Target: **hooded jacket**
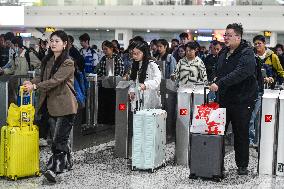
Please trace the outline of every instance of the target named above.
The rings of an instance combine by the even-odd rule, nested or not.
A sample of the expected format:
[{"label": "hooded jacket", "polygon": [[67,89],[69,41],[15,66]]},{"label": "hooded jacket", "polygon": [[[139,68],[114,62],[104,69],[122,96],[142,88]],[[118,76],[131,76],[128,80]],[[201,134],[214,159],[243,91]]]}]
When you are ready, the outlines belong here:
[{"label": "hooded jacket", "polygon": [[257,83],[255,75],[256,66],[256,62],[253,49],[246,41],[242,40],[239,46],[231,55],[227,57],[227,53],[229,52],[229,47],[224,48],[221,52],[217,63],[216,72],[216,83],[219,88],[219,101],[222,106],[232,105],[249,104],[253,104],[256,98],[257,90]]}]

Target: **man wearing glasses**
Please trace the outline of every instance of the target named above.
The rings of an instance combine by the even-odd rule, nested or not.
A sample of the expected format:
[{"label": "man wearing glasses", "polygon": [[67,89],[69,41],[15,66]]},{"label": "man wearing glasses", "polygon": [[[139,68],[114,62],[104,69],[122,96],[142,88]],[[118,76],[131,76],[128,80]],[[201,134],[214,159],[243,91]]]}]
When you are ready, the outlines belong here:
[{"label": "man wearing glasses", "polygon": [[215,72],[216,77],[214,82],[210,87],[210,91],[217,91],[219,95],[219,102],[222,107],[226,108],[227,118],[227,123],[231,122],[234,135],[234,140],[235,160],[238,168],[237,173],[240,175],[247,175],[249,170],[247,170],[249,159],[249,124],[257,93],[257,82],[255,76],[255,71],[256,63],[253,49],[246,41],[242,39],[243,29],[241,24],[232,23],[228,25],[224,37],[226,47],[221,52],[217,64]]}]

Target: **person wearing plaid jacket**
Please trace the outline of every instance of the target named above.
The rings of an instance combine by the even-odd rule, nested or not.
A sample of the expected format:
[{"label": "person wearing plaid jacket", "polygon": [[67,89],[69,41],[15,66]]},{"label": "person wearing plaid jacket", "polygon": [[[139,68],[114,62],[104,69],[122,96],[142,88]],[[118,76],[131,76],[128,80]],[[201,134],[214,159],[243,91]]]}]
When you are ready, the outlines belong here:
[{"label": "person wearing plaid jacket", "polygon": [[104,41],[102,45],[103,51],[105,55],[106,56],[103,56],[98,66],[97,74],[99,77],[102,76],[123,76],[124,72],[124,64],[120,56],[116,53],[115,48],[111,42],[109,41]]}]

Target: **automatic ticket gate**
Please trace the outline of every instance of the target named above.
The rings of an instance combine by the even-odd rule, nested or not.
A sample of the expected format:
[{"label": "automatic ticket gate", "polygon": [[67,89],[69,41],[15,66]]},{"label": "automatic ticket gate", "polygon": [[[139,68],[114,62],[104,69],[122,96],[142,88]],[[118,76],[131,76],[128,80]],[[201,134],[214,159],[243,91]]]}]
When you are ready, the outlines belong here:
[{"label": "automatic ticket gate", "polygon": [[8,92],[9,90],[9,83],[10,77],[6,77],[2,76],[0,78],[0,110],[0,127],[6,125],[6,121],[8,108],[9,104],[9,97],[10,97]]},{"label": "automatic ticket gate", "polygon": [[162,77],[160,87],[161,101],[162,105],[162,109],[166,110],[167,114],[166,127],[166,132],[168,136],[173,137],[175,136],[175,129],[177,114],[176,115],[177,97],[177,86],[175,82],[170,79],[166,79],[165,76],[165,61],[157,61],[157,63],[161,71],[162,75]]},{"label": "automatic ticket gate", "polygon": [[118,76],[110,76],[108,77],[104,77],[100,78],[101,80],[102,81],[98,83],[98,89],[99,87],[98,94],[98,124],[101,125],[105,125],[114,126],[115,124],[115,115],[116,95],[116,87],[118,83],[122,80],[122,77]]},{"label": "automatic ticket gate", "polygon": [[193,86],[183,86],[185,87],[180,87],[177,92],[177,110],[176,131],[176,140],[175,157],[177,165],[184,165],[188,166],[189,160],[189,140],[190,122],[191,118],[190,111],[191,107],[192,99]]},{"label": "automatic ticket gate", "polygon": [[194,105],[199,105],[203,103],[204,99],[204,86],[202,85],[183,85],[185,86],[180,86],[177,92],[177,108],[176,131],[176,144],[175,153],[176,163],[177,165],[181,165],[188,166],[189,164],[190,141],[190,128],[192,117],[192,116]]},{"label": "automatic ticket gate", "polygon": [[163,109],[167,112],[166,129],[167,136],[174,137],[175,137],[176,120],[177,116],[176,112],[177,102],[177,88],[176,83],[169,79],[162,79],[160,87],[161,100],[162,104],[162,109]]},{"label": "automatic ticket gate", "polygon": [[87,75],[88,84],[89,84],[87,91],[86,109],[85,114],[85,124],[82,125],[82,130],[83,134],[88,134],[102,130],[107,129],[114,125],[115,113],[115,90],[116,86],[121,79],[121,77],[115,76],[103,77],[97,78],[97,74]]},{"label": "automatic ticket gate", "polygon": [[109,129],[114,127],[115,111],[115,97],[116,95],[115,90],[117,83],[123,79],[119,76],[100,77],[98,78],[96,74],[91,74],[87,76],[88,84],[86,103],[86,108],[84,109],[82,114],[83,118],[83,124],[78,127],[77,124],[71,133],[71,143],[72,149],[78,150],[92,146],[95,141],[93,141],[97,132]]},{"label": "automatic ticket gate", "polygon": [[131,84],[131,81],[120,81],[117,86],[116,89],[116,94],[115,123],[115,155],[118,157],[123,158],[127,158],[130,156],[131,152],[131,142],[132,120],[132,114],[130,104],[129,102],[128,91]]},{"label": "automatic ticket gate", "polygon": [[284,176],[284,115],[284,91],[282,91],[284,90],[280,91],[279,99],[279,103],[278,120],[278,135],[277,148],[276,161],[276,165],[275,169],[277,177],[278,176]]},{"label": "automatic ticket gate", "polygon": [[85,116],[85,121],[83,117],[82,122],[84,123],[82,126],[82,132],[83,134],[87,134],[95,131],[97,125],[98,107],[98,84],[97,75],[95,74],[91,74],[87,76],[88,86],[86,94],[86,107],[83,116]]},{"label": "automatic ticket gate", "polygon": [[277,161],[276,159],[277,155],[277,146],[278,120],[279,100],[280,90],[275,90],[265,89],[262,98],[261,121],[260,127],[259,146],[258,173],[261,175],[275,175],[276,169],[275,165]]},{"label": "automatic ticket gate", "polygon": [[16,103],[17,101],[18,87],[24,82],[22,81],[28,80],[33,76],[31,75],[17,75],[19,76],[11,75],[4,75],[0,76],[0,127],[6,125],[6,122],[9,105],[12,103]]}]

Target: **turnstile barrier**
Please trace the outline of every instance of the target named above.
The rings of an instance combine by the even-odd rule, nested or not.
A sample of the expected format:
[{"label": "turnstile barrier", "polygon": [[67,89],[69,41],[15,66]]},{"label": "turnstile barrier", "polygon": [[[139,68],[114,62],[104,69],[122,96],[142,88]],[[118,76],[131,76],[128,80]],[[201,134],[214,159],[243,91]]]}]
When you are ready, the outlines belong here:
[{"label": "turnstile barrier", "polygon": [[189,158],[189,136],[191,115],[190,115],[192,99],[193,86],[183,86],[178,89],[177,94],[177,110],[176,131],[176,141],[175,154],[176,164],[179,165],[183,165],[188,166]]},{"label": "turnstile barrier", "polygon": [[280,91],[279,90],[275,90],[265,89],[264,94],[262,98],[261,119],[260,131],[259,150],[258,173],[262,175],[264,174],[267,175],[275,175],[275,168],[277,137],[277,130],[278,108],[278,99]]},{"label": "turnstile barrier", "polygon": [[116,89],[116,98],[115,119],[115,155],[118,157],[124,158],[128,158],[130,156],[131,144],[132,119],[130,118],[131,114],[128,93],[131,82],[129,81],[120,81],[117,86]]},{"label": "turnstile barrier", "polygon": [[0,76],[0,127],[6,125],[6,121],[8,109],[10,104],[13,103],[17,104],[17,100],[18,88],[25,80],[31,80],[29,79],[33,77],[30,75],[4,75]]},{"label": "turnstile barrier", "polygon": [[203,103],[204,99],[204,85],[198,85],[190,84],[188,85],[180,86],[178,90],[177,91],[177,108],[176,131],[176,150],[175,152],[176,164],[179,165],[189,166],[190,140],[190,128],[192,117],[193,109],[195,105],[199,105]]},{"label": "turnstile barrier", "polygon": [[278,125],[278,134],[277,151],[277,156],[276,171],[276,175],[279,176],[284,176],[284,92],[283,89],[280,93],[279,98],[279,108]]}]

